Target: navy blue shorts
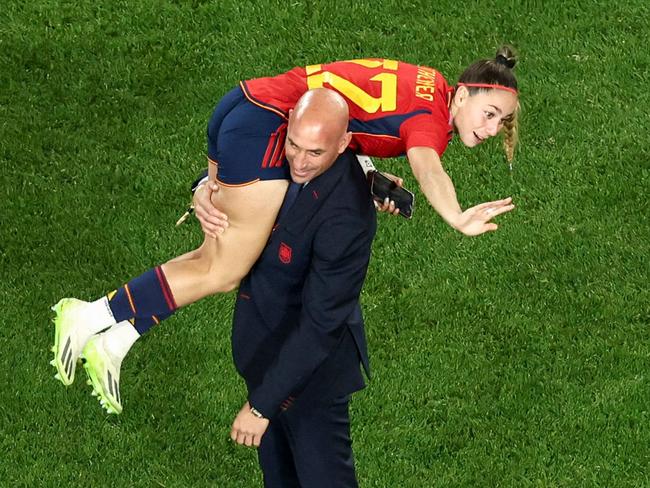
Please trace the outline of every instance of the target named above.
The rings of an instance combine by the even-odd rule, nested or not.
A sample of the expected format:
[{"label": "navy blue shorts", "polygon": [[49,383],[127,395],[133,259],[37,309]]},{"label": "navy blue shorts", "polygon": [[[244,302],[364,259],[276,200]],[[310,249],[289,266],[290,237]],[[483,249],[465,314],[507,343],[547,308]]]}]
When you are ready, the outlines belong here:
[{"label": "navy blue shorts", "polygon": [[287,120],[275,113],[257,106],[246,98],[241,88],[237,87],[226,94],[220,101],[214,110],[208,125],[208,158],[218,165],[217,179],[219,183],[228,186],[241,186],[263,180],[290,179],[289,168],[284,149],[287,125]]}]

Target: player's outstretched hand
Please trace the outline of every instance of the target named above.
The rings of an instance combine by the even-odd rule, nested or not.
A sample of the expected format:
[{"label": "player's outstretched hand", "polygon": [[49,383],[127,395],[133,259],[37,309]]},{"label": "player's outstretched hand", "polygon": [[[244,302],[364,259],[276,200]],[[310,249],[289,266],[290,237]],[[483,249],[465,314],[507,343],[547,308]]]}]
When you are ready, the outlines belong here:
[{"label": "player's outstretched hand", "polygon": [[217,183],[213,182],[209,182],[200,186],[196,191],[193,198],[194,212],[201,225],[203,231],[205,235],[212,238],[216,238],[218,234],[223,233],[228,226],[228,218],[226,214],[222,212],[213,205],[211,197],[213,193],[219,191],[219,187]]},{"label": "player's outstretched hand", "polygon": [[[399,208],[396,207],[395,202],[386,198],[383,202],[378,200],[374,200],[375,207],[378,212],[386,212],[394,216],[399,215]],[[402,187],[403,185],[403,179],[394,175],[382,171],[383,174],[390,179],[395,182],[397,186]]]},{"label": "player's outstretched hand", "polygon": [[498,225],[490,221],[495,217],[501,215],[514,209],[516,207],[512,203],[512,197],[504,199],[480,204],[466,210],[461,214],[456,226],[456,229],[468,236],[474,236],[498,229]]}]

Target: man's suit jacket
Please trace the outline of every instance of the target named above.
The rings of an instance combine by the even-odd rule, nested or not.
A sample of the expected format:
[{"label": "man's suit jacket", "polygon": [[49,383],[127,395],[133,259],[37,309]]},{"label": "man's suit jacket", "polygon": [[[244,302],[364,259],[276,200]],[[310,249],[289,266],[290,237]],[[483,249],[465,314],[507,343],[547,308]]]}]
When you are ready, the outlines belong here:
[{"label": "man's suit jacket", "polygon": [[352,153],[346,152],[327,170],[305,186],[292,207],[280,220],[260,258],[241,283],[235,309],[232,338],[233,356],[237,369],[247,382],[249,403],[269,419],[280,412],[282,403],[291,396],[301,403],[324,400],[351,393],[365,386],[359,363],[368,371],[367,346],[358,302],[370,258],[371,245],[376,229],[376,213],[363,172]]}]

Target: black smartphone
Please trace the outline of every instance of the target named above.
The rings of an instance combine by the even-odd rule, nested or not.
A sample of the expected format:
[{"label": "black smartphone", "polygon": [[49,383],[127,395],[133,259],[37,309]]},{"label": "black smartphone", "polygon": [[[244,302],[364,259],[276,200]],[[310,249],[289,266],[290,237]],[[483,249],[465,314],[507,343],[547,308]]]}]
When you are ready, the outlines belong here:
[{"label": "black smartphone", "polygon": [[410,219],[412,217],[414,202],[414,194],[411,192],[399,186],[393,181],[377,170],[368,172],[368,179],[370,184],[371,194],[382,203],[386,197],[395,202],[396,208],[398,208],[400,215]]}]

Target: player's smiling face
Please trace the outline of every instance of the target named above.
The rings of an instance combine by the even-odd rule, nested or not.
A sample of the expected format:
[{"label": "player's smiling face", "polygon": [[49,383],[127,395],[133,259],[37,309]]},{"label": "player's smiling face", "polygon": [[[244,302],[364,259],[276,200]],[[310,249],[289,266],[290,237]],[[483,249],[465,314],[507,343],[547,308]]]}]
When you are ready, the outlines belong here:
[{"label": "player's smiling face", "polygon": [[466,87],[460,86],[454,98],[451,109],[454,127],[464,145],[473,147],[498,134],[503,127],[504,122],[512,118],[517,107],[518,99],[515,94],[505,90],[496,89],[482,90],[475,94],[470,96]]}]

